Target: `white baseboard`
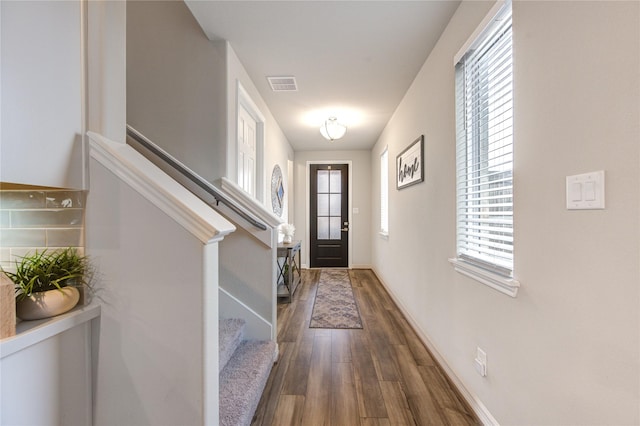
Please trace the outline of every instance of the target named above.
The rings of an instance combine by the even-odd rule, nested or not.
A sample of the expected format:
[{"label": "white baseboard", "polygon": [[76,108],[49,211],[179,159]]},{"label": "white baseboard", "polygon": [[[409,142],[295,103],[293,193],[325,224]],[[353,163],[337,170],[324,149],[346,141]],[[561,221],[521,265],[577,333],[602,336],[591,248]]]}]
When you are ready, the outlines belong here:
[{"label": "white baseboard", "polygon": [[405,317],[424,345],[425,345],[468,404],[482,423],[487,426],[500,425],[479,398],[468,389],[454,371],[448,364],[445,359],[439,352],[427,334],[421,328],[409,313],[406,308],[389,287],[382,279],[373,266],[371,269]]},{"label": "white baseboard", "polygon": [[373,270],[373,269],[372,265],[366,264],[353,264],[349,267],[352,269],[369,269]]},{"label": "white baseboard", "polygon": [[[349,269],[369,269],[373,270],[373,268],[371,265],[367,264],[354,264],[350,265]],[[302,263],[301,265],[301,269],[310,269],[307,264]]]}]

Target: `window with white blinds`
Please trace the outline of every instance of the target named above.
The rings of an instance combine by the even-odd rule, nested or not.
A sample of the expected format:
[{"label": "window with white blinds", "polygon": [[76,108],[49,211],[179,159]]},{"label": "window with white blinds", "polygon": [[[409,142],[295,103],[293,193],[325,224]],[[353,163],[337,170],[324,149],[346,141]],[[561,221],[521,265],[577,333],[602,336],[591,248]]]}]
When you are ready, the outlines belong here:
[{"label": "window with white blinds", "polygon": [[384,235],[388,235],[389,227],[388,208],[388,188],[389,184],[388,171],[388,149],[385,148],[380,157],[380,232]]},{"label": "window with white blinds", "polygon": [[510,7],[506,7],[472,45],[456,65],[457,215],[457,251],[458,259],[505,277],[511,277],[513,269],[513,118],[512,63],[512,28]]}]

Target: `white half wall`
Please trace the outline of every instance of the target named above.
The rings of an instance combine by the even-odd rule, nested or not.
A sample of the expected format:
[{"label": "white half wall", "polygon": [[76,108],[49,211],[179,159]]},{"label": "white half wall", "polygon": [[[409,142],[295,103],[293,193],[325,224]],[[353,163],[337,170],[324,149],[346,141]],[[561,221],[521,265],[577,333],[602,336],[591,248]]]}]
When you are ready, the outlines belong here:
[{"label": "white half wall", "polygon": [[[238,226],[237,231],[226,237],[220,247],[220,287],[233,297],[240,301],[272,327],[269,333],[256,336],[252,327],[251,335],[264,340],[271,339],[276,340],[277,334],[277,321],[276,266],[276,249],[257,242],[254,236],[245,229]],[[240,316],[248,322],[254,323],[255,319],[251,313]],[[233,312],[226,308],[221,308],[221,318],[231,318],[226,314]]]},{"label": "white half wall", "polygon": [[95,365],[94,424],[215,424],[218,420],[219,409],[218,386],[218,299],[219,265],[218,242],[236,229],[233,225],[131,147],[91,133],[91,185],[87,205],[87,252],[99,266],[95,295],[102,304],[102,314],[99,325]]},{"label": "white half wall", "polygon": [[[640,192],[640,2],[513,1],[515,130],[514,153],[515,277],[522,283],[517,298],[511,298],[454,271],[447,259],[455,256],[455,119],[453,58],[493,5],[489,2],[463,1],[372,151],[372,262],[377,273],[471,396],[500,424],[640,424]],[[606,174],[606,209],[595,211],[567,211],[565,207],[565,176],[604,169]],[[400,191],[395,189],[393,158],[421,133],[425,135],[425,182]],[[386,145],[390,149],[389,240],[376,236],[379,217],[379,156]],[[475,371],[473,362],[478,346],[487,353],[488,375],[484,379]]]},{"label": "white half wall", "polygon": [[[103,282],[98,294],[103,300],[95,393],[95,425],[138,424],[203,423],[202,397],[203,367],[203,313],[201,308],[203,293],[202,256],[203,244],[186,233],[182,227],[114,177],[92,160],[92,185],[89,197],[87,250],[100,266]],[[164,249],[158,250],[158,244],[162,244]]]}]

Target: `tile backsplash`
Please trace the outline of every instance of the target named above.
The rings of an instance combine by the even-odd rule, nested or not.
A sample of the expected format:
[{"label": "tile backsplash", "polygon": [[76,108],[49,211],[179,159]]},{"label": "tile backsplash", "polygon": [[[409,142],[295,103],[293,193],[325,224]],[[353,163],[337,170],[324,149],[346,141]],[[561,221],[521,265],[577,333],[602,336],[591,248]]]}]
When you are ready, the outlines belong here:
[{"label": "tile backsplash", "polygon": [[83,252],[84,213],[86,197],[86,191],[49,188],[41,188],[16,189],[14,185],[11,189],[0,189],[0,265],[4,268],[11,268],[16,258],[35,251],[68,247],[75,247]]}]

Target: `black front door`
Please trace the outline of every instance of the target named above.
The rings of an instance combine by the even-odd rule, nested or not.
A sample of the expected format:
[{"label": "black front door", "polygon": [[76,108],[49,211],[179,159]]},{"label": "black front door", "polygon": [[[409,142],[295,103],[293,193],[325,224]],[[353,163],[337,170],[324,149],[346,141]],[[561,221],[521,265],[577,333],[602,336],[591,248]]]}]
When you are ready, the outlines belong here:
[{"label": "black front door", "polygon": [[349,236],[348,207],[348,175],[349,171],[348,164],[312,164],[310,168],[310,267],[348,267],[348,240]]}]

